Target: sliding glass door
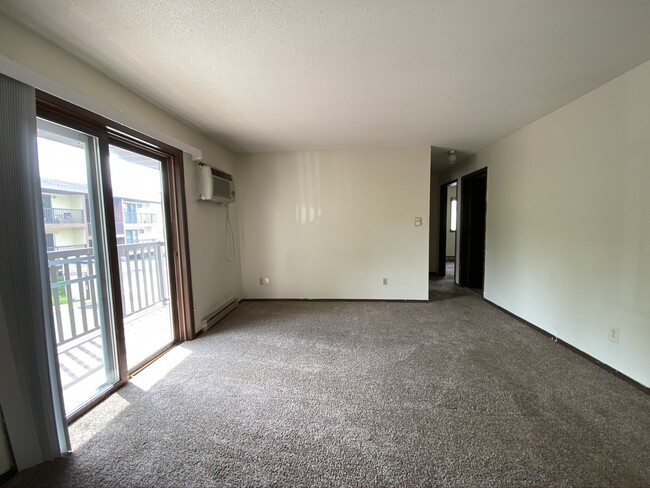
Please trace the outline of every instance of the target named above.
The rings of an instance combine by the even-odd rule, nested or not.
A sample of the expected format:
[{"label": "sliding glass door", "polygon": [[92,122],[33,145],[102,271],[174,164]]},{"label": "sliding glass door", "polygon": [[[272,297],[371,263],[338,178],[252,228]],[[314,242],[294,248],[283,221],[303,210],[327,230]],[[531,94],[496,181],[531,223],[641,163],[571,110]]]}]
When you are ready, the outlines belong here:
[{"label": "sliding glass door", "polygon": [[127,366],[129,371],[136,369],[175,340],[175,330],[170,302],[170,281],[168,261],[168,233],[164,194],[163,161],[141,151],[137,152],[120,145],[110,144],[110,170],[114,204],[115,226],[114,230],[119,260],[119,273]]},{"label": "sliding glass door", "polygon": [[100,171],[98,137],[67,127],[40,119],[37,123],[37,142],[43,206],[43,230],[46,236],[48,265],[51,290],[51,302],[66,415],[70,416],[90,400],[119,382],[119,373],[114,325],[111,314],[111,302],[103,210],[98,175]]},{"label": "sliding glass door", "polygon": [[42,230],[45,236],[51,293],[51,303],[66,416],[73,419],[108,393],[127,381],[128,377],[179,340],[179,303],[174,298],[179,287],[172,263],[172,236],[178,236],[178,229],[172,231],[170,197],[172,156],[138,140],[81,122],[68,116],[44,109],[39,113],[37,137],[43,211]]}]

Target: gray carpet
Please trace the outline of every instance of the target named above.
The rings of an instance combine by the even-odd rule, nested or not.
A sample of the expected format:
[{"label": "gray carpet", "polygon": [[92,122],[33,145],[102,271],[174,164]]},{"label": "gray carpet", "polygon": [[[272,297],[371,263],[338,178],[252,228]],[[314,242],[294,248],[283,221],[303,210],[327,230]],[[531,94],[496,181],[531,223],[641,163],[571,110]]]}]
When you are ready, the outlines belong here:
[{"label": "gray carpet", "polygon": [[72,455],[18,474],[11,486],[131,486],[136,487],[205,486],[650,486],[650,397],[644,393],[482,301],[476,294],[455,288],[448,279],[433,282],[430,303],[298,302],[245,302],[218,327],[196,340],[174,349],[178,366],[159,366],[167,375],[146,388],[131,383],[72,426],[71,436],[78,447]]}]

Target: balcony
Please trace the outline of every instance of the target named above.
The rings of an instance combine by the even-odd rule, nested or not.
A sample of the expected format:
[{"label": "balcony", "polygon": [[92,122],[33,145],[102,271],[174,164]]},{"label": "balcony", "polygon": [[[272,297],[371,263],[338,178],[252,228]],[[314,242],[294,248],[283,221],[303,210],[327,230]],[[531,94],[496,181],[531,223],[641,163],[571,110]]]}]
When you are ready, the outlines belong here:
[{"label": "balcony", "polygon": [[44,216],[44,224],[84,224],[84,213],[82,209],[51,208],[43,208]]},{"label": "balcony", "polygon": [[[48,252],[53,314],[61,378],[66,406],[79,404],[92,395],[92,390],[107,376],[104,370],[106,361],[103,343],[107,340],[103,337],[100,302],[102,294],[99,285],[96,259],[91,248],[63,250]],[[124,324],[128,362],[130,367],[146,359],[150,351],[161,348],[171,342],[169,294],[166,276],[166,259],[164,243],[158,241],[118,246]]]},{"label": "balcony", "polygon": [[86,249],[86,245],[70,245],[66,246],[48,246],[47,248],[47,252],[50,253],[56,251],[62,251],[73,250]]},{"label": "balcony", "polygon": [[130,212],[124,212],[124,224],[156,224],[156,214],[152,213]]}]

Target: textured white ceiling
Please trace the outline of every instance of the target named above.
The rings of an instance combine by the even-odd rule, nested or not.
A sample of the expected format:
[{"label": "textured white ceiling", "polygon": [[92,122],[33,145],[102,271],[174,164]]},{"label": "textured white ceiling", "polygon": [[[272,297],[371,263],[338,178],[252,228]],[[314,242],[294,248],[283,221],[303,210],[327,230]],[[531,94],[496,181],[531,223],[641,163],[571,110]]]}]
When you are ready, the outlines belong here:
[{"label": "textured white ceiling", "polygon": [[471,152],[497,140],[617,76],[650,59],[650,1],[644,0],[239,0],[1,0],[0,9],[161,106],[182,117],[237,151],[298,150],[410,144],[423,144]]}]

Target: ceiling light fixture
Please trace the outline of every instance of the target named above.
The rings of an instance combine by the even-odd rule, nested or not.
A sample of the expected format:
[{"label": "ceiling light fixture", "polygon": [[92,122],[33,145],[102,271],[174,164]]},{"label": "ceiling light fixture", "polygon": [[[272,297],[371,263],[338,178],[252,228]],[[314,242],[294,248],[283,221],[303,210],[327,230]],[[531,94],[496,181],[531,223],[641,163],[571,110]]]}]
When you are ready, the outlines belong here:
[{"label": "ceiling light fixture", "polygon": [[453,164],[455,163],[457,158],[456,151],[452,149],[448,153],[448,160],[449,164]]}]

